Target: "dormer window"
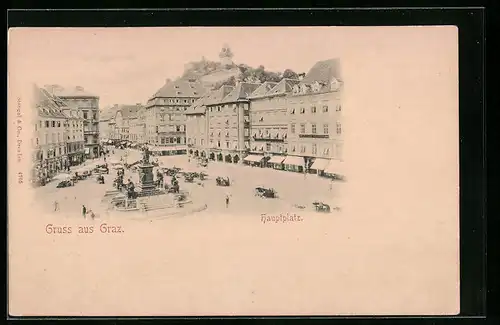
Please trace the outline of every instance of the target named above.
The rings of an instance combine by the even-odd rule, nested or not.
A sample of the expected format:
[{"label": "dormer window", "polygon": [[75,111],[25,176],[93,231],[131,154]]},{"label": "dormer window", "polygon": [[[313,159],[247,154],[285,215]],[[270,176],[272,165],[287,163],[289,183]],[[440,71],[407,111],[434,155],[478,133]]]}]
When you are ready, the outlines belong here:
[{"label": "dormer window", "polygon": [[312,88],[313,92],[319,92],[321,88],[321,84],[317,81],[316,81],[312,84]]},{"label": "dormer window", "polygon": [[304,95],[305,94],[307,93],[309,88],[308,85],[304,84],[301,86],[301,91]]},{"label": "dormer window", "polygon": [[294,85],[292,89],[293,93],[294,94],[298,94],[299,92],[299,87],[298,85]]},{"label": "dormer window", "polygon": [[339,81],[338,80],[334,78],[331,82],[330,86],[330,90],[333,91],[337,91],[339,89],[340,85]]}]

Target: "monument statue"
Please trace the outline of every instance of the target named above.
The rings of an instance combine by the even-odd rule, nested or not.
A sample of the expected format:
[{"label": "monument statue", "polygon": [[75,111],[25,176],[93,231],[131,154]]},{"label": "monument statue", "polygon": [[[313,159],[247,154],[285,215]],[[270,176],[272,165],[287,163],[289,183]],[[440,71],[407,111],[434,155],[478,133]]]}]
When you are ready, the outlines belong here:
[{"label": "monument statue", "polygon": [[143,157],[142,161],[144,165],[149,164],[149,158],[150,152],[148,148],[146,147],[144,147],[143,152]]}]

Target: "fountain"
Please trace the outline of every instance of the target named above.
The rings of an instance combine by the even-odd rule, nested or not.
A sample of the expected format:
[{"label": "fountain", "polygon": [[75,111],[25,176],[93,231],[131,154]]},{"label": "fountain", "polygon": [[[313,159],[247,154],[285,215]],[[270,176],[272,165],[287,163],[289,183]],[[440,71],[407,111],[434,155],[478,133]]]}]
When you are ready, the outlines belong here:
[{"label": "fountain", "polygon": [[138,196],[150,196],[155,194],[159,194],[156,185],[154,181],[153,166],[149,160],[150,153],[146,146],[143,151],[143,158],[141,162],[138,166],[139,173]]},{"label": "fountain", "polygon": [[[125,185],[123,182],[114,182],[122,185],[106,193],[103,202],[108,202],[108,207],[117,212],[141,212],[143,216],[150,216],[151,210],[163,217],[173,215],[191,213],[205,209],[207,205],[195,205],[192,200],[189,192],[179,190],[178,182],[173,178],[176,184],[172,184],[175,190],[168,193],[162,188],[160,182],[155,182],[153,170],[154,166],[149,159],[150,153],[146,147],[142,152],[143,156],[138,168],[139,174],[139,181],[136,188],[132,182]],[[123,173],[116,178],[123,180]]]}]

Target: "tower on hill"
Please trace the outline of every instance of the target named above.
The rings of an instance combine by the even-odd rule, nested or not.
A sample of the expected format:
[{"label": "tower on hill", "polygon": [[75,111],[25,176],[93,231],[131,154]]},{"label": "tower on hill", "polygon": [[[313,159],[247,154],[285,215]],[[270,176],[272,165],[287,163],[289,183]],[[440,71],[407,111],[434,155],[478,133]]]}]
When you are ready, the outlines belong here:
[{"label": "tower on hill", "polygon": [[232,60],[233,54],[231,50],[227,44],[225,44],[219,54],[220,61],[222,66],[224,67],[233,65],[233,61]]}]

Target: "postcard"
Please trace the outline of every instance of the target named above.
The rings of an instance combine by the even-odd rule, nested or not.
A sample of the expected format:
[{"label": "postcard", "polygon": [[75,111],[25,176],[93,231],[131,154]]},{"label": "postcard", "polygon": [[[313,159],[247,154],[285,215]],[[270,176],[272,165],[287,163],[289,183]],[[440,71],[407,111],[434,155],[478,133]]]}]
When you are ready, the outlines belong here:
[{"label": "postcard", "polygon": [[120,316],[455,315],[459,313],[459,291],[458,30],[452,26],[370,27],[251,27],[117,28],[12,28],[8,35],[8,304],[10,316]]}]

